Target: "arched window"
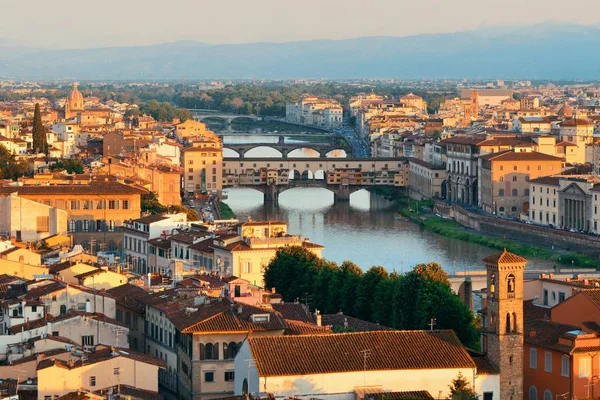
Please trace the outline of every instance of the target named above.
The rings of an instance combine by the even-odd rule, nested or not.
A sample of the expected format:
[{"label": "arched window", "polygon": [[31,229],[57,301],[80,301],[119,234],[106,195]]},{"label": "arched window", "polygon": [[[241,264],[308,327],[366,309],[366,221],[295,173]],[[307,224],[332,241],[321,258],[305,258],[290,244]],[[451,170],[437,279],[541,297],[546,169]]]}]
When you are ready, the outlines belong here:
[{"label": "arched window", "polygon": [[506,315],[506,319],[505,324],[506,322],[505,329],[506,333],[510,333],[511,324],[510,317],[510,313],[507,313]]},{"label": "arched window", "polygon": [[514,293],[515,291],[515,277],[513,274],[509,274],[507,277],[507,289],[508,293]]},{"label": "arched window", "polygon": [[516,165],[514,167],[513,165],[513,170],[516,171],[518,170],[516,169],[518,169]]},{"label": "arched window", "polygon": [[512,189],[512,196],[518,196],[518,190],[516,189]]},{"label": "arched window", "polygon": [[214,346],[212,343],[209,343],[205,345],[205,359],[209,359],[208,360],[214,359],[214,355],[215,351]]},{"label": "arched window", "polygon": [[490,276],[490,293],[495,293],[496,283],[496,277],[495,273],[492,273]]},{"label": "arched window", "polygon": [[513,182],[516,182],[517,180],[517,176],[513,176],[512,179]]},{"label": "arched window", "polygon": [[524,195],[527,196],[529,196],[530,192],[529,189],[525,189],[524,191]]},{"label": "arched window", "polygon": [[246,377],[243,382],[242,389],[242,393],[243,395],[247,395],[249,392],[248,385],[248,381]]},{"label": "arched window", "polygon": [[543,400],[553,400],[552,392],[549,390],[545,390]]},{"label": "arched window", "polygon": [[536,387],[532,385],[529,389],[529,400],[537,400],[537,391]]},{"label": "arched window", "polygon": [[499,179],[500,182],[503,182],[504,181],[504,177],[502,176],[500,176]]},{"label": "arched window", "polygon": [[502,213],[506,210],[505,209],[504,207],[499,207],[499,212]]},{"label": "arched window", "polygon": [[236,356],[239,349],[237,343],[235,342],[230,342],[228,346],[229,351],[228,354],[228,358],[232,359]]},{"label": "arched window", "polygon": [[60,308],[60,315],[65,315],[67,311],[66,309],[66,305],[61,305]]},{"label": "arched window", "polygon": [[499,189],[499,196],[504,196],[504,189]]},{"label": "arched window", "polygon": [[517,331],[517,318],[516,313],[513,312],[512,317],[512,332],[516,333]]},{"label": "arched window", "polygon": [[517,211],[517,207],[515,206],[514,205],[511,209],[512,212],[516,212]]},{"label": "arched window", "polygon": [[503,171],[503,166],[500,166],[499,170],[502,171]]},{"label": "arched window", "polygon": [[206,358],[206,347],[205,345],[201,343],[199,346],[199,353],[200,351],[199,358],[201,360],[205,360]]}]

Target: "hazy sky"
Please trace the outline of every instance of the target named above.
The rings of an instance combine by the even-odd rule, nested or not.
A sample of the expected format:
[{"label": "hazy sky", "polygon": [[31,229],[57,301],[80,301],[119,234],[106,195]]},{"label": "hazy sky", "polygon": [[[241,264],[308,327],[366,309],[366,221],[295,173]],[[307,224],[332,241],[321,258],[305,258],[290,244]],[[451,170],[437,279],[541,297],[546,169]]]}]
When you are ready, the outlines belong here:
[{"label": "hazy sky", "polygon": [[195,40],[210,43],[239,43],[261,41],[289,41],[328,38],[333,39],[378,35],[403,36],[424,33],[436,33],[476,29],[484,26],[540,23],[545,21],[598,24],[600,20],[600,0],[458,0],[102,0],[98,1],[80,0],[0,0],[2,19],[0,26],[0,39],[7,39],[36,46],[68,48],[160,43],[179,40]]}]

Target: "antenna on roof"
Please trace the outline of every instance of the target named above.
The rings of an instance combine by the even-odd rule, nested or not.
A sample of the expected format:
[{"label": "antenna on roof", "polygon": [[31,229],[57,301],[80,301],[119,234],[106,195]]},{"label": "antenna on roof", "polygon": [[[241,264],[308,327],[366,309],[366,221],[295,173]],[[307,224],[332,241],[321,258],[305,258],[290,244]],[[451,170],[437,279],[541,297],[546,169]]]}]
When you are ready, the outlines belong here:
[{"label": "antenna on roof", "polygon": [[366,350],[361,350],[360,352],[363,356],[363,390],[366,386],[366,376],[367,364],[367,360],[372,354],[372,350],[370,349],[364,349]]}]

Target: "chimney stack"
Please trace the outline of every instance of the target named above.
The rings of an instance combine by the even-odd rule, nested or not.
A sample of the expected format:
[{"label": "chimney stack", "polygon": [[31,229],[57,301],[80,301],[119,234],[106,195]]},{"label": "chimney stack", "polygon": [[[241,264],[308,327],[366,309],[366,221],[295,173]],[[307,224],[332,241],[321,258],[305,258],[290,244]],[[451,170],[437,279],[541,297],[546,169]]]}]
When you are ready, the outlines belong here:
[{"label": "chimney stack", "polygon": [[319,310],[315,310],[315,312],[316,322],[317,326],[322,326],[322,318],[321,314]]}]

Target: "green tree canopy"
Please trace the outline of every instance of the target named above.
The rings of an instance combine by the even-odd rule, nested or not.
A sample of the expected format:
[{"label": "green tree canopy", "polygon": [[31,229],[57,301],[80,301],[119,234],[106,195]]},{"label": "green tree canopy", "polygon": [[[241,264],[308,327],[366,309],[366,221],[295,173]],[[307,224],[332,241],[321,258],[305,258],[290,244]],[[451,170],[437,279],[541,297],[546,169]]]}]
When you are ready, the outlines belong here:
[{"label": "green tree canopy", "polygon": [[34,151],[38,152],[42,152],[48,155],[48,147],[46,134],[44,126],[42,121],[40,107],[39,103],[35,104],[33,123],[32,133],[33,139],[33,147]]},{"label": "green tree canopy", "polygon": [[460,372],[459,373],[456,378],[452,380],[452,384],[449,386],[451,393],[451,400],[478,400],[478,395],[472,388],[465,376]]},{"label": "green tree canopy", "polygon": [[308,300],[313,309],[318,309],[325,313],[335,313],[342,310],[345,314],[398,329],[430,329],[430,320],[436,319],[435,329],[453,329],[465,345],[478,348],[478,337],[472,313],[451,290],[447,275],[438,263],[420,264],[406,274],[389,274],[381,267],[373,267],[363,274],[361,269],[349,260],[339,265],[322,259],[302,247],[286,247],[279,250],[264,271],[265,284],[267,288],[275,288],[283,297],[285,301]]},{"label": "green tree canopy", "polygon": [[83,174],[85,170],[85,167],[82,161],[78,159],[65,159],[57,162],[50,167],[50,171],[60,171],[64,170],[70,174],[74,173],[79,174]]}]

